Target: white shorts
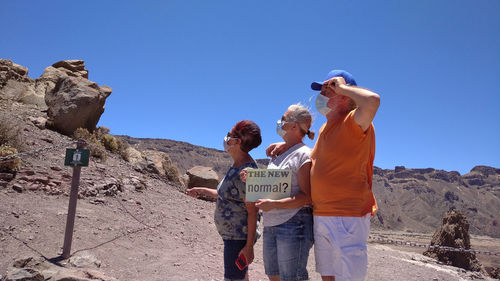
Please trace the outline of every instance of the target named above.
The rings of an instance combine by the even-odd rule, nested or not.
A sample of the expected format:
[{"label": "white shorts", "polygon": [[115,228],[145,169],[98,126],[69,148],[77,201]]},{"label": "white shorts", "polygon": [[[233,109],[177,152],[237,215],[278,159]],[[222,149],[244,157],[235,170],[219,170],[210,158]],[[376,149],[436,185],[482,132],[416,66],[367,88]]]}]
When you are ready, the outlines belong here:
[{"label": "white shorts", "polygon": [[352,280],[364,280],[367,272],[367,241],[370,230],[370,222],[371,214],[368,214],[362,217],[340,217],[314,216],[314,236],[315,240],[314,248],[316,264],[316,271],[323,276],[335,276],[335,281]]}]

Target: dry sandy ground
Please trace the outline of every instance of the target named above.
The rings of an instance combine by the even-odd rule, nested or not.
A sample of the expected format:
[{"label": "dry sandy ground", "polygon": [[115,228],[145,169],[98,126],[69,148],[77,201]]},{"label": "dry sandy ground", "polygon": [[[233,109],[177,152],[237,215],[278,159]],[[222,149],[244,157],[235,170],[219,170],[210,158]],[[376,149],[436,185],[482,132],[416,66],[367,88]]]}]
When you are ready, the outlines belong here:
[{"label": "dry sandy ground", "polygon": [[[144,192],[124,192],[115,197],[86,198],[78,201],[77,214],[72,254],[90,250],[101,262],[100,270],[106,275],[121,280],[221,280],[223,275],[222,266],[222,244],[212,221],[213,203],[191,198],[158,181],[153,181],[154,185]],[[65,195],[49,196],[39,192],[28,192],[18,193],[10,189],[1,189],[0,194],[0,265],[0,275],[4,276],[15,259],[30,256],[43,256],[49,259],[60,255],[64,236],[68,199]],[[367,280],[466,280],[481,279],[480,274],[467,272],[451,267],[440,265],[418,253],[406,252],[404,248],[391,248],[387,245],[369,244],[369,264]],[[256,245],[256,260],[250,267],[250,280],[267,280],[264,273],[262,255],[262,239]],[[309,266],[312,280],[320,280],[320,276],[314,272],[314,257],[311,250]],[[498,248],[498,240],[493,240],[494,245]]]}]

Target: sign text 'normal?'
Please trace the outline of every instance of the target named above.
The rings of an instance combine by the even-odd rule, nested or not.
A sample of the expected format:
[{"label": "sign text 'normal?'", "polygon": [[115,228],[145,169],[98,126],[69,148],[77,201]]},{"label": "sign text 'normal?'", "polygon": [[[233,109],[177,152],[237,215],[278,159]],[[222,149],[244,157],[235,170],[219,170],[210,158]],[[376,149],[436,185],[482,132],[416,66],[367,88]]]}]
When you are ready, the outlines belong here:
[{"label": "sign text 'normal?'", "polygon": [[274,169],[247,169],[246,194],[246,201],[253,202],[259,199],[273,199],[275,200],[290,197],[292,170]]}]

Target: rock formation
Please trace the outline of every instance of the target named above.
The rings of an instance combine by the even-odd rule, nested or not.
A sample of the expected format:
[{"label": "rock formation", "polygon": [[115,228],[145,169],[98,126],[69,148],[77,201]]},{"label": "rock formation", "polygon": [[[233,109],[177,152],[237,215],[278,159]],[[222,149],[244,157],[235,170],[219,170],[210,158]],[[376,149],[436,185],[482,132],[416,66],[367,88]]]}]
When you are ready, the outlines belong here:
[{"label": "rock formation", "polygon": [[[444,216],[441,228],[436,231],[432,238],[431,245],[446,246],[456,248],[470,249],[469,224],[466,217],[458,211],[449,211]],[[480,271],[480,265],[474,253],[451,251],[440,248],[430,248],[422,254],[436,259],[445,264],[454,266],[473,271]]]},{"label": "rock formation", "polygon": [[44,93],[38,92],[36,90],[36,81],[27,76],[28,70],[26,67],[16,64],[7,59],[0,59],[0,99],[4,99],[16,101],[28,104],[34,104],[44,109],[46,108],[44,100]]},{"label": "rock formation", "polygon": [[168,154],[160,151],[151,150],[147,150],[142,152],[142,161],[138,162],[136,165],[150,173],[157,174],[177,184],[182,185],[180,178],[181,177],[177,167],[173,164]]},{"label": "rock formation", "polygon": [[111,93],[111,89],[105,86],[100,87],[95,83],[84,78],[67,76],[65,77],[60,77],[52,91],[48,92],[45,96],[45,101],[48,107],[48,116],[51,127],[66,135],[72,135],[77,128],[86,128],[91,132],[95,129],[101,115],[104,111],[104,104],[106,99]]},{"label": "rock formation", "polygon": [[116,279],[111,277],[106,276],[98,270],[101,262],[96,258],[94,254],[87,251],[83,251],[71,257],[68,264],[64,264],[64,266],[59,266],[44,259],[45,258],[31,257],[17,259],[9,270],[4,280],[7,281],[49,281],[64,280],[111,281],[116,281]]},{"label": "rock formation", "polygon": [[10,100],[27,104],[33,104],[43,110],[48,109],[48,126],[66,135],[71,135],[77,127],[81,127],[93,131],[101,115],[104,111],[104,105],[106,98],[111,94],[112,89],[106,86],[99,86],[95,83],[88,80],[88,72],[85,68],[85,63],[81,60],[65,60],[57,62],[45,69],[43,74],[39,78],[35,79],[28,77],[28,69],[7,59],[0,59],[0,99]]},{"label": "rock formation", "polygon": [[219,178],[216,172],[212,168],[200,166],[195,166],[187,171],[186,173],[189,178],[187,185],[188,188],[197,187],[206,187],[214,189],[218,188],[217,187],[219,182]]}]

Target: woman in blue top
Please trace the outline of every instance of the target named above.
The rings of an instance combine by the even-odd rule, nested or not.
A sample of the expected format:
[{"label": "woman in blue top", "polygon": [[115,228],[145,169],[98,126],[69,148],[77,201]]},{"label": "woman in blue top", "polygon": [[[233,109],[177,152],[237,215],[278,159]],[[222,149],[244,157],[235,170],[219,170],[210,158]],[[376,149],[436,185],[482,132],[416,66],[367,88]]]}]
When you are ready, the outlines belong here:
[{"label": "woman in blue top", "polygon": [[217,200],[214,215],[214,220],[218,231],[224,242],[224,276],[225,280],[248,280],[247,267],[241,270],[237,267],[235,262],[241,253],[244,255],[248,264],[252,263],[254,256],[254,251],[253,247],[256,239],[257,222],[258,210],[255,206],[255,202],[245,202],[246,191],[244,182],[242,182],[239,175],[242,170],[246,168],[257,168],[257,165],[249,154],[249,151],[261,144],[261,139],[260,128],[252,121],[248,120],[244,120],[237,123],[231,130],[224,139],[224,150],[230,154],[234,162],[226,174],[223,180],[219,183],[217,190],[203,187],[195,187],[187,190],[187,194],[196,198],[200,196],[209,197]]},{"label": "woman in blue top", "polygon": [[[310,188],[311,149],[301,141],[306,134],[310,139],[314,139],[314,132],[310,131],[312,120],[309,110],[300,104],[294,104],[289,107],[277,124],[277,133],[285,140],[285,151],[271,159],[267,169],[287,169],[292,171],[292,183],[290,197],[278,200],[262,199],[256,201],[256,207],[263,211],[263,223],[264,227],[263,238],[263,255],[266,274],[271,281],[308,280],[307,263],[309,252],[313,244],[313,218],[311,205]],[[246,170],[241,173],[242,180],[246,181]]]}]

